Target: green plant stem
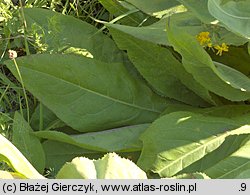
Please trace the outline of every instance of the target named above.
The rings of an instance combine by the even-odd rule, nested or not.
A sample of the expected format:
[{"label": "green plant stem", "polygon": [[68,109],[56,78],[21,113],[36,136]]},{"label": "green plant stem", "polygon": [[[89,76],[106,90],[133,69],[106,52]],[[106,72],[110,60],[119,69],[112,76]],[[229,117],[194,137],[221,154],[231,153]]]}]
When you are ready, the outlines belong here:
[{"label": "green plant stem", "polygon": [[40,114],[39,118],[40,116],[39,123],[39,129],[40,131],[43,130],[43,106],[41,102],[40,104],[40,105],[39,109],[40,107],[39,112],[40,113],[39,116]]},{"label": "green plant stem", "polygon": [[62,12],[62,14],[66,14],[67,9],[69,2],[69,0],[67,0],[65,4],[64,8]]},{"label": "green plant stem", "polygon": [[52,0],[50,4],[50,9],[53,10],[54,10],[56,6],[54,5],[56,5],[56,1],[54,0]]},{"label": "green plant stem", "polygon": [[27,109],[27,120],[28,124],[30,121],[30,119],[29,114],[30,116],[29,110],[29,106],[28,99],[25,88],[24,87],[24,82],[23,82],[21,74],[16,61],[17,60],[13,59],[15,66],[16,69],[19,77],[20,81],[23,91],[26,105]]},{"label": "green plant stem", "polygon": [[1,95],[0,99],[0,103],[1,102],[9,88],[9,84]]},{"label": "green plant stem", "polygon": [[24,41],[26,53],[28,55],[30,55],[30,52],[28,43],[27,39],[28,41],[27,32],[27,25],[23,9],[23,6],[21,1],[19,1],[20,3],[20,11],[23,24],[24,28]]}]

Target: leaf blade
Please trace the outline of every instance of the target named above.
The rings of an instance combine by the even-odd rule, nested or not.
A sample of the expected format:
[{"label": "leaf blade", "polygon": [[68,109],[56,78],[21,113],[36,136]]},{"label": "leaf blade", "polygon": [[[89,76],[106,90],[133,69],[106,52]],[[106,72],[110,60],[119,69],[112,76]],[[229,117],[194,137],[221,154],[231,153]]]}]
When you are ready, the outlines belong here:
[{"label": "leaf blade", "polygon": [[131,161],[130,160],[119,157],[117,154],[113,153],[108,153],[102,158],[98,160],[90,160],[86,158],[81,157],[73,159],[71,163],[68,163],[64,165],[57,175],[57,179],[63,178],[67,178],[90,179],[139,179],[146,179],[147,177],[145,173]]},{"label": "leaf blade", "polygon": [[85,149],[98,151],[103,152],[116,152],[121,151],[123,152],[140,151],[142,146],[139,140],[139,137],[144,130],[150,125],[148,124],[143,124],[139,125],[131,126],[98,132],[81,134],[73,135],[68,135],[61,132],[55,131],[44,131],[34,132],[33,134],[38,137],[41,138],[71,144]]},{"label": "leaf blade", "polygon": [[29,161],[39,172],[43,172],[43,171],[45,167],[45,155],[41,144],[39,139],[32,135],[33,131],[29,125],[21,115],[17,111],[14,116],[13,131],[12,143],[16,146]]},{"label": "leaf blade", "polygon": [[167,32],[169,40],[177,51],[182,55],[182,62],[187,72],[191,73],[198,82],[210,91],[227,99],[234,101],[240,101],[249,99],[250,95],[248,85],[250,81],[248,77],[234,69],[222,64],[213,61],[203,48],[194,37],[184,32],[179,28],[171,24],[171,22],[169,19],[169,23],[167,26]]},{"label": "leaf blade", "polygon": [[210,13],[216,18],[223,23],[231,30],[249,39],[250,39],[250,12],[250,8],[249,10],[250,5],[249,1],[244,0],[242,1],[238,1],[226,0],[228,1],[222,0],[212,0],[208,1],[208,8]]},{"label": "leaf blade", "polygon": [[[172,55],[171,51],[167,49],[152,43],[138,39],[131,35],[120,30],[118,26],[112,25],[107,25],[113,37],[119,48],[128,52],[128,55],[133,64],[153,89],[161,95],[183,102],[187,104],[191,104],[195,106],[207,106],[208,104],[201,98],[188,88],[185,84],[184,80],[189,80],[196,92],[201,88],[197,87],[198,83],[196,83],[192,76],[187,73],[180,62]],[[208,95],[205,100],[209,102],[213,102]],[[202,91],[206,91],[205,89]]]},{"label": "leaf blade", "polygon": [[[82,132],[91,131],[95,131],[114,128],[126,125],[132,125],[151,122],[156,118],[167,105],[172,103],[173,101],[159,97],[155,94],[141,81],[131,75],[122,64],[110,64],[91,59],[73,55],[47,54],[33,55],[16,59],[18,64],[26,87],[31,92],[46,106],[51,110],[64,122],[75,129]],[[13,61],[6,62],[9,69],[17,76]],[[34,76],[37,78],[34,82]]]},{"label": "leaf blade", "polygon": [[34,179],[44,179],[44,177],[37,172],[37,171],[29,162],[20,152],[13,144],[4,137],[1,134],[0,137],[0,160],[2,160],[8,163],[14,170],[22,175],[27,178]]},{"label": "leaf blade", "polygon": [[224,142],[225,138],[231,135],[246,134],[250,133],[249,125],[238,128],[242,125],[237,124],[234,120],[218,117],[204,116],[200,114],[196,114],[189,112],[173,112],[175,113],[168,114],[155,121],[145,132],[142,136],[143,146],[142,154],[138,162],[139,165],[145,170],[150,170],[158,174],[163,177],[170,177],[177,173],[186,167],[200,159],[220,146]]}]

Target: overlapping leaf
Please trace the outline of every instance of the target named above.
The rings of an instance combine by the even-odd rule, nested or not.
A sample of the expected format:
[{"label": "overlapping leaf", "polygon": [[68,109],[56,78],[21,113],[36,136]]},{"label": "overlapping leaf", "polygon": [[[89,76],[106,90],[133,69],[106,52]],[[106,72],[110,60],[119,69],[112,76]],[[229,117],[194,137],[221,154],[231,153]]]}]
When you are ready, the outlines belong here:
[{"label": "overlapping leaf", "polygon": [[217,19],[226,25],[227,28],[249,39],[250,39],[250,2],[247,0],[236,1],[234,0],[209,0],[208,3],[209,12]]},{"label": "overlapping leaf", "polygon": [[[237,135],[233,136],[227,137],[221,146],[212,152],[208,154],[201,159],[189,166],[181,171],[181,173],[186,173],[201,172],[205,172],[213,167],[215,167],[226,159],[227,159],[241,148],[244,144],[248,136],[249,135],[240,135],[236,136]],[[216,178],[216,176],[214,175],[209,175],[213,178]],[[222,170],[217,173],[219,174],[219,172],[221,173]]]},{"label": "overlapping leaf", "polygon": [[130,3],[139,9],[148,14],[157,17],[161,17],[167,12],[168,12],[167,10],[175,6],[179,5],[179,3],[175,0],[155,0],[156,1],[146,0],[143,1],[139,0],[125,0]]},{"label": "overlapping leaf", "polygon": [[9,166],[18,173],[25,177],[25,178],[34,179],[41,179],[45,178],[36,171],[36,170],[20,152],[13,144],[4,137],[1,134],[0,137],[0,161],[4,161],[8,163]]},{"label": "overlapping leaf", "polygon": [[0,169],[0,179],[24,179],[26,178],[21,175],[20,174],[6,171],[1,171]]},{"label": "overlapping leaf", "polygon": [[243,74],[223,64],[217,62],[213,62],[210,57],[206,52],[200,45],[197,40],[193,37],[177,28],[172,24],[170,19],[167,29],[168,36],[169,40],[177,51],[182,55],[182,62],[186,70],[193,75],[196,80],[202,85],[209,90],[232,101],[239,101],[246,100],[250,98],[250,79]]},{"label": "overlapping leaf", "polygon": [[245,173],[244,172],[250,169],[250,143],[249,138],[248,136],[246,143],[242,144],[240,148],[232,154],[226,157],[211,167],[203,171],[212,178],[225,179],[229,179],[238,178],[244,179],[245,177]]},{"label": "overlapping leaf", "polygon": [[106,24],[106,26],[109,26],[122,32],[130,35],[141,40],[143,40],[158,44],[169,45],[166,34],[165,25],[166,27],[166,19],[161,19],[161,20],[151,25],[147,26],[139,27],[135,27],[123,25],[115,24]]},{"label": "overlapping leaf", "polygon": [[133,10],[137,10],[138,11],[132,14],[129,14],[125,17],[119,20],[119,23],[132,26],[138,26],[142,24],[143,23],[147,22],[148,18],[149,19],[148,15],[147,15],[143,13],[135,7],[125,1],[111,0],[99,0],[99,1],[109,12],[110,13],[117,17],[121,16],[122,15],[126,15],[129,11]]},{"label": "overlapping leaf", "polygon": [[173,177],[173,179],[209,179],[211,178],[204,173],[198,172],[194,172],[196,173],[184,174],[178,175]]},{"label": "overlapping leaf", "polygon": [[[123,64],[118,64],[106,63],[83,57],[72,55],[62,55],[56,54],[52,55],[46,54],[40,55],[33,55],[16,59],[19,67],[23,80],[27,89],[62,120],[76,130],[84,132],[95,131],[99,131],[127,125],[131,125],[152,122],[166,107],[171,101],[162,98],[153,93],[141,80],[135,78],[124,68]],[[16,77],[17,73],[13,61],[5,62]]]},{"label": "overlapping leaf", "polygon": [[200,1],[194,0],[176,0],[179,1],[181,3],[191,11],[201,20],[205,23],[209,23],[215,20],[211,14],[210,14],[208,10],[208,6],[207,5],[209,0],[198,0]]},{"label": "overlapping leaf", "polygon": [[43,171],[45,167],[45,155],[41,144],[39,139],[31,134],[33,131],[29,125],[21,115],[17,112],[16,111],[14,118],[13,129],[13,133],[12,142],[20,151],[33,165],[39,172],[43,172]]},{"label": "overlapping leaf", "polygon": [[175,112],[161,117],[150,126],[142,136],[143,146],[142,154],[137,164],[145,170],[150,170],[158,174],[162,177],[170,177],[202,158],[209,153],[220,147],[228,136],[232,135],[249,134],[250,132],[250,127],[247,125],[242,127],[233,120],[225,118],[219,117],[206,116],[189,112]]},{"label": "overlapping leaf", "polygon": [[105,179],[146,179],[147,177],[145,173],[131,161],[120,157],[114,153],[110,153],[106,155],[101,159],[97,160],[90,160],[86,158],[82,157],[77,158],[73,159],[71,163],[66,163],[62,168],[57,175],[57,179],[63,179],[61,178],[68,179]]},{"label": "overlapping leaf", "polygon": [[41,104],[39,104],[34,111],[31,118],[31,127],[35,130],[49,130],[57,128],[64,127],[65,125],[65,123],[60,120],[54,113],[45,106]]},{"label": "overlapping leaf", "polygon": [[[204,100],[210,103],[213,103],[208,91],[197,83],[192,77],[192,75],[188,74],[185,70],[181,63],[172,55],[171,51],[167,49],[149,42],[138,39],[113,27],[113,25],[107,25],[114,39],[118,45],[122,50],[126,50],[130,59],[141,74],[148,82],[154,89],[162,95],[172,98],[185,103],[197,106],[204,106],[208,105]],[[202,98],[198,97],[199,94]]]},{"label": "overlapping leaf", "polygon": [[210,24],[204,25],[204,23],[199,19],[195,13],[196,12],[186,11],[188,12],[183,12],[174,14],[167,18],[161,20],[164,21],[165,19],[164,27],[163,25],[164,31],[166,27],[166,23],[170,20],[173,25],[177,28],[179,28],[178,31],[182,31],[194,37],[195,37],[201,32],[210,32],[211,41],[214,43],[219,44],[225,43],[229,45],[235,45],[237,46],[245,44],[247,41],[247,39],[237,35],[236,34],[217,24]]},{"label": "overlapping leaf", "polygon": [[74,53],[74,50],[78,50],[83,55],[104,61],[105,62],[121,62],[123,59],[122,53],[118,49],[112,40],[98,31],[95,27],[85,22],[70,16],[67,16],[59,13],[44,9],[36,8],[28,8],[24,9],[25,19],[26,19],[28,31],[33,34],[34,33],[41,38],[39,41],[47,47],[47,52],[53,53],[62,52],[70,48]]},{"label": "overlapping leaf", "polygon": [[[250,57],[245,47],[238,47],[230,46],[230,47],[229,51],[223,54],[223,56],[221,56],[215,55],[215,53],[211,51],[209,53],[214,62],[215,61],[216,61],[226,65],[236,70],[237,70],[245,75],[249,76],[250,74],[250,65],[249,67],[250,61]],[[242,44],[244,44],[243,42]]]},{"label": "overlapping leaf", "polygon": [[117,129],[107,130],[100,132],[89,133],[73,135],[70,136],[64,133],[56,131],[41,131],[33,133],[37,137],[56,141],[71,144],[83,148],[90,150],[93,150],[101,152],[120,151],[124,151],[128,152],[135,151],[140,151],[142,147],[140,140],[139,142],[139,137],[145,130],[150,124],[142,124],[140,125],[131,126],[119,128]]}]

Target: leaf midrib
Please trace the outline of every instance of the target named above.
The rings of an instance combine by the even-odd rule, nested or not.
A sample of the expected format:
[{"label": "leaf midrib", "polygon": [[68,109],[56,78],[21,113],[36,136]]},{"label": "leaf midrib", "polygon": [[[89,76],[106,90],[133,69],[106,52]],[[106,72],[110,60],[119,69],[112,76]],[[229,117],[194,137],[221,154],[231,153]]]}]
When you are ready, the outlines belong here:
[{"label": "leaf midrib", "polygon": [[65,83],[70,84],[76,87],[82,89],[80,90],[84,90],[88,92],[96,95],[110,100],[127,106],[132,107],[143,110],[160,114],[162,112],[158,110],[155,110],[143,107],[137,105],[122,101],[123,100],[115,99],[114,98],[97,92],[83,87],[84,86],[78,85],[76,84],[68,81],[47,73],[40,71],[36,70],[23,66],[21,68],[27,69],[31,71],[35,72],[39,74],[43,74],[48,76],[59,80]]},{"label": "leaf midrib", "polygon": [[236,171],[241,169],[241,168],[246,166],[250,164],[250,162],[248,161],[246,162],[241,165],[236,167],[232,170],[228,172],[225,173],[217,178],[217,179],[221,179],[227,176],[228,175],[232,174],[230,173],[238,172]]},{"label": "leaf midrib", "polygon": [[[222,133],[222,134],[218,136],[214,135],[211,136],[216,136],[216,138],[211,140],[204,144],[202,144],[198,147],[193,150],[190,150],[192,151],[186,153],[180,157],[176,159],[166,166],[159,170],[157,170],[157,172],[161,172],[166,169],[167,169],[180,160],[181,160],[181,162],[188,156],[189,156],[194,153],[200,150],[209,146],[210,144],[211,143],[216,142],[218,140],[225,138],[231,134],[226,133]],[[164,156],[163,159],[167,160]],[[179,169],[178,173],[180,171]],[[182,169],[184,168],[183,166]]]},{"label": "leaf midrib", "polygon": [[[216,135],[211,134],[211,136],[216,136],[215,139],[213,139],[204,144],[201,144],[198,142],[196,142],[200,144],[201,145],[200,146],[191,151],[186,153],[177,159],[176,159],[166,166],[159,170],[156,171],[159,172],[159,173],[166,169],[167,169],[177,162],[181,160],[181,164],[183,163],[183,159],[184,159],[188,156],[189,156],[198,151],[204,148],[206,149],[211,143],[216,142],[216,141],[221,139],[222,140],[229,136],[234,135],[238,135],[243,133],[237,133],[237,129],[238,130],[241,128],[237,128],[235,129],[231,129],[230,131],[226,131]],[[221,144],[217,146],[213,151],[221,145]],[[168,160],[164,157],[161,157],[166,160]],[[244,132],[247,134],[248,134],[248,132]],[[184,168],[186,167],[182,167],[182,169]],[[180,170],[176,172],[176,173],[180,171]],[[204,157],[206,155],[205,153]]]}]

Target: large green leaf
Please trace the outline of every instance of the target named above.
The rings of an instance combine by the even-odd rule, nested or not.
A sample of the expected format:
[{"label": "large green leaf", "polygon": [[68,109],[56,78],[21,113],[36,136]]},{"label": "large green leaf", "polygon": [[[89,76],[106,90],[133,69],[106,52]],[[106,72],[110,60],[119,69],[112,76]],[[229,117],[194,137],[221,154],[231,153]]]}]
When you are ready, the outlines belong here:
[{"label": "large green leaf", "polygon": [[179,3],[175,0],[153,0],[155,1],[149,0],[142,0],[144,1],[138,0],[125,0],[130,3],[139,9],[148,14],[157,17],[162,17],[168,10],[169,9],[175,6],[179,5]]},{"label": "large green leaf", "polygon": [[39,172],[43,172],[43,171],[45,167],[45,155],[41,144],[39,139],[31,134],[33,131],[32,129],[22,116],[17,112],[16,112],[14,116],[13,131],[12,142],[20,151]]},{"label": "large green leaf", "polygon": [[[198,96],[199,94],[206,100],[211,103],[213,103],[213,101],[209,95],[209,93],[203,88],[193,79],[191,75],[187,73],[181,63],[172,55],[171,51],[158,45],[142,40],[136,38],[115,28],[112,27],[112,25],[107,25],[114,39],[118,45],[122,50],[126,50],[130,59],[133,63],[137,69],[150,85],[159,93],[167,97],[172,98],[185,103],[197,106],[205,106],[208,104]],[[192,91],[184,84],[189,83],[190,87],[192,83],[192,88],[195,92]],[[206,94],[207,93],[206,97],[202,94]],[[197,96],[194,92],[198,94]]]},{"label": "large green leaf", "polygon": [[[242,174],[246,171],[250,169],[250,144],[249,137],[247,142],[241,146],[238,150],[229,156],[223,159],[219,162],[213,166],[203,171],[206,173],[206,174],[212,178],[225,179],[242,178],[243,180],[244,176],[240,174]],[[250,175],[248,175],[248,178],[250,178]]]},{"label": "large green leaf", "polygon": [[119,128],[117,129],[107,130],[100,132],[89,133],[73,135],[68,135],[64,133],[56,131],[41,131],[33,133],[37,137],[66,143],[90,150],[101,151],[99,152],[127,151],[125,152],[134,151],[140,151],[142,147],[141,141],[139,141],[139,137],[144,130],[150,125],[148,124],[143,124],[139,125],[131,126]]},{"label": "large green leaf", "polygon": [[213,62],[210,57],[194,37],[183,31],[175,26],[170,20],[167,26],[167,31],[169,40],[174,47],[182,56],[182,62],[186,70],[193,75],[196,80],[206,88],[211,91],[218,95],[222,96],[230,100],[235,101],[239,101],[246,100],[250,98],[250,79],[243,74],[229,67],[217,62]]},{"label": "large green leaf", "polygon": [[242,127],[233,120],[221,117],[206,116],[199,114],[188,112],[175,112],[161,117],[152,124],[143,134],[141,138],[143,142],[143,148],[141,156],[137,164],[145,170],[149,170],[160,175],[162,177],[171,177],[186,167],[202,158],[222,145],[226,138],[231,135],[250,134],[250,127],[247,125]]},{"label": "large green leaf", "polygon": [[116,153],[110,153],[106,155],[101,159],[97,160],[90,160],[86,158],[82,157],[74,158],[71,163],[66,163],[62,168],[57,175],[57,179],[147,179],[146,174],[130,160],[119,157]]},{"label": "large green leaf", "polygon": [[[41,54],[18,58],[17,62],[26,88],[46,106],[56,114],[63,121],[73,128],[79,131],[85,132],[116,128],[121,126],[138,124],[152,122],[166,107],[172,101],[161,98],[155,94],[140,80],[135,78],[126,70],[122,64],[115,63],[106,63],[83,57],[73,55],[47,54]],[[16,70],[13,61],[8,61],[6,64],[13,74],[18,78]]]},{"label": "large green leaf", "polygon": [[109,38],[101,33],[98,33],[98,29],[91,25],[87,23],[73,17],[64,15],[59,13],[44,9],[36,8],[26,8],[24,12],[28,30],[31,34],[35,34],[40,37],[40,42],[47,45],[47,52],[53,53],[66,51],[67,52],[76,52],[76,50],[83,55],[91,57],[107,62],[118,62],[122,61],[123,57],[121,52],[117,48],[113,41]]},{"label": "large green leaf", "polygon": [[[225,141],[219,148],[203,157],[203,158],[189,166],[181,171],[183,173],[187,173],[191,174],[195,172],[204,172],[212,167],[216,166],[217,164],[226,159],[235,152],[241,148],[243,142],[246,140],[247,135],[241,135],[239,136],[232,136],[228,137]],[[190,106],[189,107],[181,105],[177,106],[178,105],[174,105],[168,107],[164,113],[166,114],[177,111],[187,111],[191,112],[200,113],[206,116],[213,116],[224,117],[232,119],[241,125],[250,124],[249,116],[250,110],[250,105],[224,105],[224,106],[201,109],[194,108]]]},{"label": "large green leaf", "polygon": [[9,166],[11,166],[12,169],[18,173],[27,178],[34,179],[43,179],[44,177],[37,172],[37,171],[14,145],[4,137],[1,134],[0,137],[0,161],[4,161],[7,162]]},{"label": "large green leaf", "polygon": [[227,28],[249,39],[250,39],[250,1],[248,0],[242,0],[238,1],[234,0],[209,0],[208,3],[209,12],[217,19],[226,25]]}]

